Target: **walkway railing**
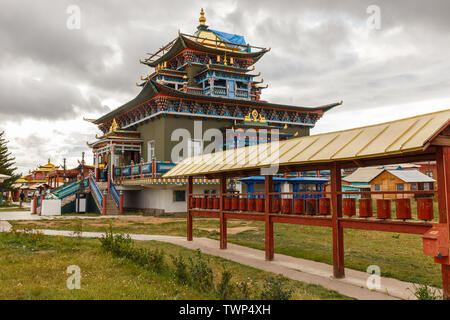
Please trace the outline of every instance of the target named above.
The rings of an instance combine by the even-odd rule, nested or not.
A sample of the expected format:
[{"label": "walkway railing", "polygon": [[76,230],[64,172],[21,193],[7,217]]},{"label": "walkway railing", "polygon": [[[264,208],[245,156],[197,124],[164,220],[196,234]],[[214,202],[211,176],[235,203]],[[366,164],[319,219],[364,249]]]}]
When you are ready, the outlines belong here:
[{"label": "walkway railing", "polygon": [[63,199],[72,195],[76,193],[80,189],[80,185],[83,183],[84,187],[88,187],[89,183],[88,178],[86,178],[79,182],[75,182],[71,183],[66,187],[61,190],[57,191],[56,193],[52,191],[51,193],[57,197],[59,199]]},{"label": "walkway railing", "polygon": [[89,177],[89,183],[92,193],[97,200],[101,208],[103,207],[103,197],[99,187],[98,186],[96,182],[93,174],[91,173]]},{"label": "walkway railing", "polygon": [[116,204],[118,208],[120,203],[120,198],[119,193],[116,188],[116,187],[113,182],[111,178],[110,181],[110,193]]}]

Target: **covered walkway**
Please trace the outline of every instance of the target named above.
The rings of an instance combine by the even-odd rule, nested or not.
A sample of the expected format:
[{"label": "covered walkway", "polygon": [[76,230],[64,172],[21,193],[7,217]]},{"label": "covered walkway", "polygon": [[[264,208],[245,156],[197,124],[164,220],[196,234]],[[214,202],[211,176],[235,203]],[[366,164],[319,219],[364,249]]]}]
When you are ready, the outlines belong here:
[{"label": "covered walkway", "polygon": [[[187,240],[192,241],[192,216],[214,217],[220,219],[220,249],[227,249],[227,219],[257,220],[265,222],[265,258],[270,261],[274,259],[274,240],[273,233],[274,223],[285,223],[328,227],[332,228],[333,246],[333,277],[345,278],[343,229],[348,228],[424,235],[424,253],[434,257],[436,263],[442,264],[443,293],[446,298],[450,298],[449,226],[450,188],[450,110],[438,112],[371,126],[287,140],[277,143],[271,143],[203,155],[183,160],[163,177],[188,176],[188,203]],[[438,191],[342,192],[341,169],[432,160],[437,162],[437,177]],[[310,171],[308,170],[330,170],[330,192],[273,192],[273,175],[277,173]],[[262,195],[259,206],[229,206],[225,204],[236,195],[226,193],[226,178],[244,177],[265,174],[265,192],[239,195],[250,203],[251,196]],[[220,190],[216,201],[210,201],[211,195],[192,194],[192,180],[196,175],[220,180]],[[347,194],[395,194],[395,218],[392,214],[390,199],[378,199],[376,208],[372,208],[372,202],[365,199],[359,199],[359,216],[356,216],[356,198],[342,198]],[[411,212],[410,199],[403,199],[403,195],[418,192],[432,196],[437,193],[439,208],[439,223],[433,222],[433,203],[430,197],[417,200],[417,212]],[[311,200],[293,197],[300,194],[322,194],[316,208]],[[209,195],[207,207],[195,199],[206,199]]]}]

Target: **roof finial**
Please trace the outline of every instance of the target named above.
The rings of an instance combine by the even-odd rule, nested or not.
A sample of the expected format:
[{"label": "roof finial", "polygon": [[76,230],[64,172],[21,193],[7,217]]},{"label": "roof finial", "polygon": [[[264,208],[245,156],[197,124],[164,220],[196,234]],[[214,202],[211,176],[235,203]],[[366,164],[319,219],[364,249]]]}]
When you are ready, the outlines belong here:
[{"label": "roof finial", "polygon": [[204,11],[202,7],[200,14],[200,17],[199,19],[200,25],[203,25],[201,26],[205,25],[206,21],[206,19],[204,15]]}]

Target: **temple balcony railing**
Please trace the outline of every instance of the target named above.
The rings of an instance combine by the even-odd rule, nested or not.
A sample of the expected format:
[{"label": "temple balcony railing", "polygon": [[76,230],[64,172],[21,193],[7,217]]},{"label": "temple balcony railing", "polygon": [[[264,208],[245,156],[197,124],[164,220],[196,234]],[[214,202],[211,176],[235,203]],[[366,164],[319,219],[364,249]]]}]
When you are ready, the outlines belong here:
[{"label": "temple balcony railing", "polygon": [[249,96],[248,90],[242,89],[237,89],[236,92],[236,97],[239,98],[243,98],[247,99]]},{"label": "temple balcony railing", "polygon": [[184,90],[183,91],[187,93],[194,94],[203,95],[203,89],[201,88],[190,87],[186,87],[182,89]]},{"label": "temple balcony railing", "polygon": [[224,87],[215,86],[213,89],[213,95],[216,96],[227,96],[227,89],[228,88]]},{"label": "temple balcony railing", "polygon": [[117,167],[114,168],[114,180],[116,181],[133,179],[152,178],[157,178],[163,175],[171,169],[177,165],[173,162],[167,161],[160,161],[152,160],[154,161],[144,163],[144,162]]}]

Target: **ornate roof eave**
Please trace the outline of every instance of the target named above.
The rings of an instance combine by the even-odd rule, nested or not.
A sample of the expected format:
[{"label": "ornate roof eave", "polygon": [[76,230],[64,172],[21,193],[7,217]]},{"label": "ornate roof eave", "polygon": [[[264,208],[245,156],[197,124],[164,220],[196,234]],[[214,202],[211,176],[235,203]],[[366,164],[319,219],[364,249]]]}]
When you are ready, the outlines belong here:
[{"label": "ornate roof eave", "polygon": [[263,101],[259,101],[236,99],[216,97],[194,94],[187,93],[173,89],[169,87],[151,80],[149,80],[137,97],[129,102],[96,120],[94,124],[101,124],[111,120],[118,116],[139,105],[150,100],[152,98],[158,94],[164,94],[165,96],[177,98],[206,101],[211,102],[219,102],[229,104],[235,104],[267,108],[274,108],[302,112],[300,111],[308,112],[317,112],[322,113],[342,104],[342,101],[325,105],[310,107],[293,106],[289,105],[274,104]]},{"label": "ornate roof eave", "polygon": [[140,60],[140,62],[147,65],[151,67],[155,67],[161,63],[169,60],[185,49],[188,48],[213,54],[220,55],[226,54],[233,57],[240,58],[253,58],[255,63],[267,52],[271,49],[261,49],[260,51],[254,52],[230,51],[203,45],[194,41],[189,39],[180,33],[173,43],[170,48],[164,55],[153,61],[144,60]]},{"label": "ornate roof eave", "polygon": [[131,143],[142,143],[143,141],[143,139],[134,138],[120,137],[107,137],[103,139],[100,139],[91,143],[87,142],[87,146],[88,146],[91,148],[103,143],[115,142],[120,141],[118,142]]},{"label": "ornate roof eave", "polygon": [[153,85],[152,80],[146,81],[146,83],[140,93],[133,99],[116,109],[94,121],[93,123],[98,125],[108,121],[121,114],[129,108],[127,107],[132,107],[136,105],[140,104],[146,101],[158,93],[157,88]]}]

